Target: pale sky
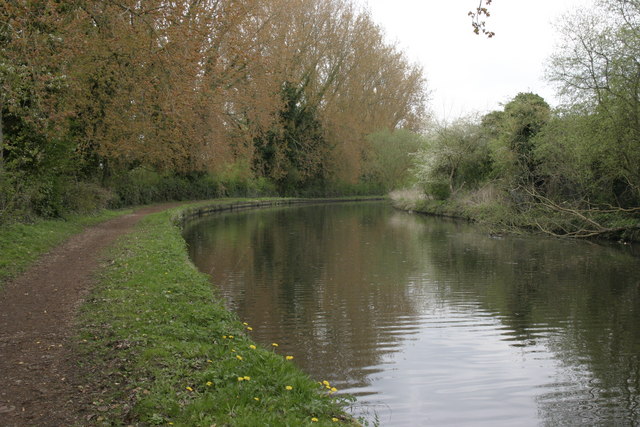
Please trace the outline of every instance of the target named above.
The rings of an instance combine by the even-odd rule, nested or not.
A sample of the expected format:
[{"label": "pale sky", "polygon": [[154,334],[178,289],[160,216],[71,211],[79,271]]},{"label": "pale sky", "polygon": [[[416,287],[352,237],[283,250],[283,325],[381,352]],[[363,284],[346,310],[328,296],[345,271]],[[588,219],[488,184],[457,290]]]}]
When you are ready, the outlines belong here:
[{"label": "pale sky", "polygon": [[494,0],[490,7],[491,17],[487,20],[487,28],[497,34],[491,39],[473,34],[470,19],[466,14],[478,5],[478,0],[358,0],[361,4],[368,6],[374,20],[385,30],[388,41],[397,43],[411,61],[418,62],[423,66],[430,95],[429,107],[438,120],[452,120],[460,116],[476,112],[485,113],[499,108],[520,92],[533,92],[539,94],[553,107],[558,104],[553,87],[544,81],[544,71],[547,60],[556,45],[557,34],[552,24],[567,10],[591,6],[592,0]]}]

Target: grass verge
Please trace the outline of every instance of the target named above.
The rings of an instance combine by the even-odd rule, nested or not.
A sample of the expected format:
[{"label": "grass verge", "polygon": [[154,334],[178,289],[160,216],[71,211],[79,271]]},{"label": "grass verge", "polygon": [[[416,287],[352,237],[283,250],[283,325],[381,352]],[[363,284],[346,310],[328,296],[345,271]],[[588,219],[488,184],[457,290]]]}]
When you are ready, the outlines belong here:
[{"label": "grass verge", "polygon": [[105,210],[93,215],[76,215],[57,220],[41,220],[31,224],[15,223],[3,224],[0,233],[0,290],[4,283],[26,270],[37,258],[74,234],[80,232],[83,228],[121,215],[130,211],[121,211]]},{"label": "grass verge", "polygon": [[121,239],[111,252],[111,261],[101,274],[98,285],[82,309],[80,349],[84,372],[90,373],[90,386],[95,411],[87,417],[94,423],[104,425],[134,424],[141,425],[224,426],[287,426],[355,424],[343,409],[352,399],[335,395],[328,384],[321,384],[311,379],[277,351],[277,347],[261,348],[250,339],[250,326],[240,322],[234,314],[225,309],[220,298],[205,275],[198,272],[188,258],[184,240],[172,220],[185,210],[181,208],[148,216],[139,223],[134,232]]}]

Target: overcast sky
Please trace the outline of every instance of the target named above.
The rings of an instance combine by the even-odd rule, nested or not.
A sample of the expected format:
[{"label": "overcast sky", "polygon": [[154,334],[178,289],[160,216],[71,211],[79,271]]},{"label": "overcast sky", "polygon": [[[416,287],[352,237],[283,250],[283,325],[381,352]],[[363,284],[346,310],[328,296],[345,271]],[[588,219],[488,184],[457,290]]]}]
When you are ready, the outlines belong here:
[{"label": "overcast sky", "polygon": [[367,6],[374,20],[384,28],[389,41],[396,42],[412,61],[420,63],[424,68],[431,96],[429,105],[435,117],[441,120],[452,120],[462,115],[477,112],[486,112],[497,109],[520,92],[532,91],[539,94],[553,106],[557,105],[553,88],[544,81],[545,62],[554,49],[557,34],[552,24],[567,10],[590,6],[592,0],[494,0],[490,8],[491,16],[487,21],[487,27],[497,34],[491,39],[473,34],[468,11],[478,6],[478,0],[359,0],[361,4]]}]

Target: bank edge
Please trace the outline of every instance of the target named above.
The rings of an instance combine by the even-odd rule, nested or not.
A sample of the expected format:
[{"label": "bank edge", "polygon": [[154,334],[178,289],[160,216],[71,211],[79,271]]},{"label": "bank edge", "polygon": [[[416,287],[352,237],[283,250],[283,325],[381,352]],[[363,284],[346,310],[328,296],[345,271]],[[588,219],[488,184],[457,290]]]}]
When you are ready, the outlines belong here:
[{"label": "bank edge", "polygon": [[82,389],[91,409],[83,416],[86,421],[96,425],[127,425],[243,426],[360,425],[345,410],[355,402],[352,397],[339,394],[322,379],[311,379],[273,345],[269,348],[261,347],[251,340],[251,325],[246,325],[224,307],[222,299],[205,274],[199,273],[188,258],[180,227],[189,219],[214,212],[307,203],[365,200],[373,198],[344,199],[277,199],[231,200],[191,204],[145,217],[132,232],[121,239],[109,252],[109,261],[101,271],[97,285],[81,309],[79,344],[81,371],[86,381]]}]

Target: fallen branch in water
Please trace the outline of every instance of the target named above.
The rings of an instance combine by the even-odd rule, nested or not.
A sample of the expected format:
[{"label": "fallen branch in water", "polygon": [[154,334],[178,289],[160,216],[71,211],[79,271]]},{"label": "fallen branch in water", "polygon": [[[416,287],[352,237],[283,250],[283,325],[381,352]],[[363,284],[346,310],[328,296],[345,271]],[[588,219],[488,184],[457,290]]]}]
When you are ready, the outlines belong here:
[{"label": "fallen branch in water", "polygon": [[542,225],[538,220],[534,219],[533,221],[537,228],[544,233],[557,237],[586,238],[590,238],[608,235],[614,235],[636,230],[640,230],[640,221],[628,225],[613,227],[607,226],[589,216],[593,214],[615,213],[626,214],[640,212],[640,207],[626,208],[618,208],[610,206],[606,209],[593,208],[585,209],[579,209],[560,205],[551,199],[541,194],[534,189],[524,188],[522,189],[537,202],[536,203],[545,208],[558,213],[567,214],[571,217],[580,221],[585,226],[581,227],[576,225],[574,230],[569,230],[557,223],[557,225],[561,232],[554,231]]}]

